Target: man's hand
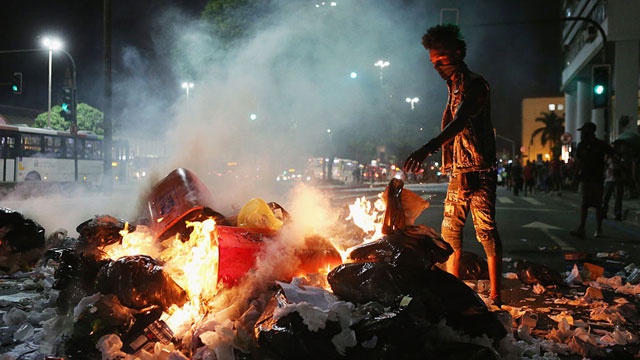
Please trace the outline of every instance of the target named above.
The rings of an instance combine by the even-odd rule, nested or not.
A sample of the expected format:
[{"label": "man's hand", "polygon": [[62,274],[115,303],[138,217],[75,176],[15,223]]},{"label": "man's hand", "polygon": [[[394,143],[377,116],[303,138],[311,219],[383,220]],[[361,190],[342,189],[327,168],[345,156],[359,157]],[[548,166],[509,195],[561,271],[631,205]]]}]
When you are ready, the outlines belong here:
[{"label": "man's hand", "polygon": [[424,145],[419,149],[413,152],[405,161],[403,168],[404,172],[411,172],[415,173],[419,171],[420,168],[426,157],[434,153],[438,150],[440,146],[436,144],[431,140]]}]

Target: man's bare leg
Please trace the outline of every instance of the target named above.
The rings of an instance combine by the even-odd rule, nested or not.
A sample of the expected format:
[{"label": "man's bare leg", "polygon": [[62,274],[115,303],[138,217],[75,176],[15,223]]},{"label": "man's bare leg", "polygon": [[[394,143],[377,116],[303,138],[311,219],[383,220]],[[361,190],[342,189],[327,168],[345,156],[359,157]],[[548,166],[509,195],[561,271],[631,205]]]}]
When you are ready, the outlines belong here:
[{"label": "man's bare leg", "polygon": [[494,256],[488,256],[487,259],[489,276],[490,284],[490,297],[494,302],[497,306],[501,306],[501,298],[500,291],[501,287],[502,269],[502,260],[500,255],[496,255]]},{"label": "man's bare leg", "polygon": [[462,251],[460,250],[454,250],[453,254],[449,256],[449,257],[446,263],[446,268],[449,273],[459,278],[460,260]]}]

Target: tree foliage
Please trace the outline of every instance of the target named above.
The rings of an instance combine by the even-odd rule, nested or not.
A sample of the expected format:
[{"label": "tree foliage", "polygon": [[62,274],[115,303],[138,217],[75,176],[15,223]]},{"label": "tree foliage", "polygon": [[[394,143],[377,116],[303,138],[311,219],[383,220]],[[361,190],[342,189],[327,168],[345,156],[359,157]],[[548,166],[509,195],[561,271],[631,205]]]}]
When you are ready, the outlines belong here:
[{"label": "tree foliage", "polygon": [[271,12],[273,2],[269,0],[210,0],[206,5],[202,15],[202,19],[213,25],[213,30],[218,38],[225,44],[230,44],[236,41],[244,38],[251,34],[257,21]]},{"label": "tree foliage", "polygon": [[[102,112],[85,103],[81,103],[77,105],[77,120],[78,130],[85,131],[91,131],[99,135],[103,135],[103,130],[101,126],[104,116]],[[70,122],[65,120],[60,114],[61,109],[61,105],[56,105],[51,108],[51,119],[49,127],[55,130],[70,131]],[[44,112],[37,116],[34,122],[34,127],[42,128],[46,128],[48,124],[48,112]]]},{"label": "tree foliage", "polygon": [[531,135],[530,144],[533,144],[535,138],[539,135],[540,137],[540,144],[544,147],[548,142],[552,154],[555,156],[560,154],[561,146],[561,137],[565,131],[564,122],[565,121],[564,117],[558,117],[554,110],[549,112],[542,112],[540,116],[535,119],[536,122],[542,123],[542,126],[534,130]]}]

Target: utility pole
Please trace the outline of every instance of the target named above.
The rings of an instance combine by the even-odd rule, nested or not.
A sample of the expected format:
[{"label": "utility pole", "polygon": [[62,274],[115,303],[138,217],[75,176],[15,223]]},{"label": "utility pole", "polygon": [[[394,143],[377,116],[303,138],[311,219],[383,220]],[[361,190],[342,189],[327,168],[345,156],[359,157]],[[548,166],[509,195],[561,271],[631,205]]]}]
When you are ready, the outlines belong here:
[{"label": "utility pole", "polygon": [[105,76],[104,83],[104,111],[103,128],[104,132],[103,149],[104,162],[103,167],[104,170],[103,185],[105,189],[111,189],[113,184],[112,163],[113,144],[112,125],[112,56],[111,52],[112,42],[112,25],[111,0],[104,0],[104,15],[104,34],[105,64],[104,72]]}]

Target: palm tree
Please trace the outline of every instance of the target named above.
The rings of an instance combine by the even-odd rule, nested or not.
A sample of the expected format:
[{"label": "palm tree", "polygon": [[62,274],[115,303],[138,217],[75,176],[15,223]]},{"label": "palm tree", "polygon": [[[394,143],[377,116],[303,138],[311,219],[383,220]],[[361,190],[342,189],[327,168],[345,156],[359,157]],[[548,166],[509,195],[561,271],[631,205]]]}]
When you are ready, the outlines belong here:
[{"label": "palm tree", "polygon": [[531,136],[530,145],[532,145],[536,136],[540,135],[540,142],[542,146],[546,146],[549,143],[552,155],[556,156],[560,154],[561,146],[561,135],[565,132],[564,123],[564,117],[558,117],[554,110],[549,112],[542,112],[540,117],[536,117],[535,121],[543,124],[543,126],[534,130]]}]

